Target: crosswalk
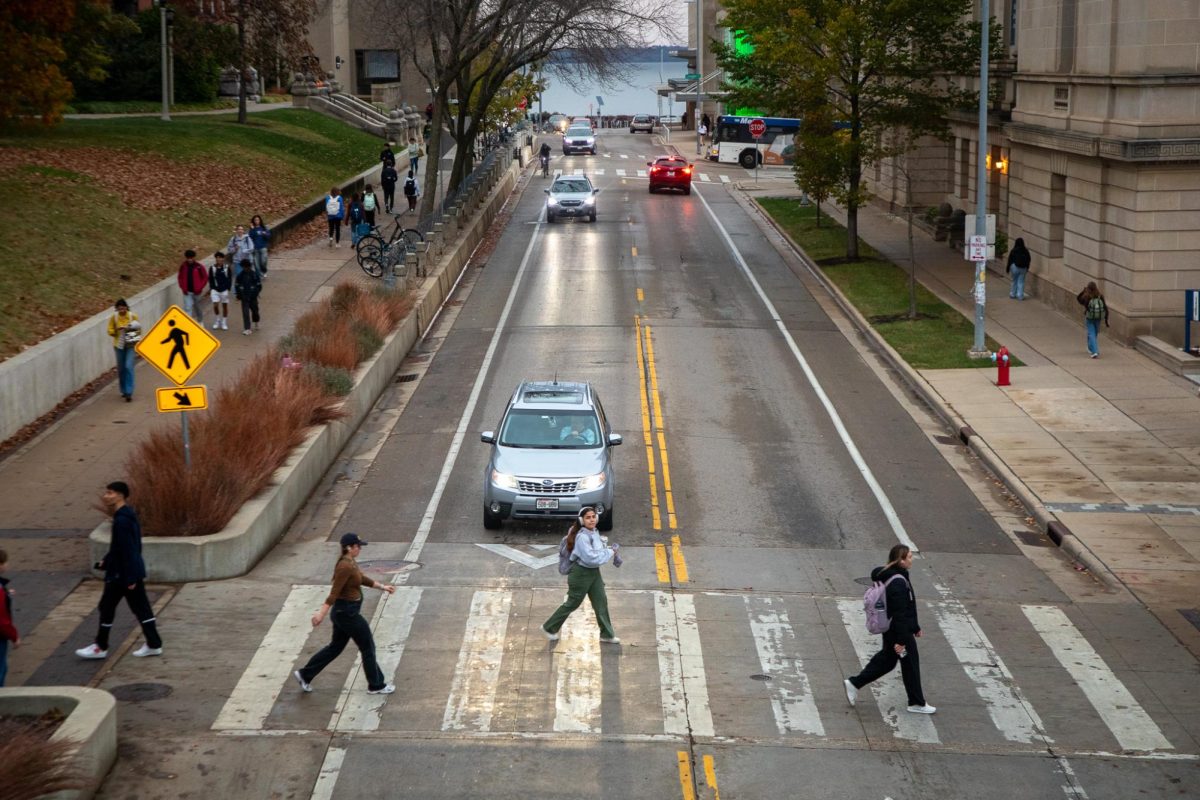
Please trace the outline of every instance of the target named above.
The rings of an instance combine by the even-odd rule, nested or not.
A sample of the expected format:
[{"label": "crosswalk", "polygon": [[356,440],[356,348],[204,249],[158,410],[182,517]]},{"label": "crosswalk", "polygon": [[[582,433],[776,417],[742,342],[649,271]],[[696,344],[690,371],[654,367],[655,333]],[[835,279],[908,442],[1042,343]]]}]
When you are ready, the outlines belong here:
[{"label": "crosswalk", "polygon": [[[582,167],[578,169],[568,169],[556,168],[552,172],[554,178],[560,177],[564,174],[568,175],[582,173],[589,176],[600,177],[606,176],[608,171],[606,167],[593,168]],[[732,183],[730,176],[723,173],[710,174],[696,169],[693,173],[694,182],[728,184]],[[639,169],[614,168],[611,174],[621,178],[647,178],[647,170]]]},{"label": "crosswalk", "polygon": [[[381,670],[399,687],[394,696],[369,695],[356,666],[337,692],[335,676],[318,676],[316,693],[302,695],[289,677],[306,651],[324,643],[328,627],[313,633],[307,615],[328,590],[323,586],[295,585],[211,726],[215,731],[271,734],[305,719],[305,729],[343,732],[436,731],[463,736],[489,736],[501,733],[646,736],[779,741],[889,739],[929,748],[1118,753],[1193,758],[1197,748],[1135,676],[1131,689],[1125,665],[1111,666],[1060,606],[1019,605],[988,630],[955,599],[923,603],[922,671],[927,698],[941,708],[936,717],[909,713],[898,670],[861,692],[855,709],[848,706],[840,683],[874,655],[880,640],[866,632],[860,598],[632,589],[608,592],[622,646],[603,645],[587,604],[569,618],[558,642],[547,642],[537,629],[562,597],[561,589],[398,586],[395,595],[380,600],[372,617]],[[1056,686],[1075,687],[1086,704],[1075,702]],[[1154,715],[1180,740],[1172,743]],[[1014,653],[1011,667],[1000,651]]]}]

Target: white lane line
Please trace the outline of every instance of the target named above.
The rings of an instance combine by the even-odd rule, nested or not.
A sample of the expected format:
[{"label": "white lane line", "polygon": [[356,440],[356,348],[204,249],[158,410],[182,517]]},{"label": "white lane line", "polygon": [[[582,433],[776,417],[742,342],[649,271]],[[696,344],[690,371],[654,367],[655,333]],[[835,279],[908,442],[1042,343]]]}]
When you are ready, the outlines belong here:
[{"label": "white lane line", "polygon": [[724,183],[730,183],[730,179],[728,175],[722,174],[720,174],[719,177],[721,182]]},{"label": "white lane line", "polygon": [[[398,586],[394,595],[381,602],[383,610],[376,623],[373,632],[377,647],[377,660],[386,682],[392,683],[402,657],[422,593],[421,587]],[[331,718],[329,729],[343,731],[373,731],[379,728],[382,711],[387,699],[386,695],[367,694],[367,683],[360,666],[353,670],[345,687],[345,702],[339,704]]]},{"label": "white lane line", "polygon": [[795,635],[780,598],[746,596],[744,599],[756,648],[763,671],[773,679],[767,684],[779,734],[801,732],[823,737],[825,732],[796,643]]},{"label": "white lane line", "polygon": [[619,158],[620,157],[622,159],[628,159],[629,156],[626,154],[620,154]]},{"label": "white lane line", "polygon": [[699,179],[703,182],[711,182],[712,180],[708,174],[704,173],[698,173]]},{"label": "white lane line", "polygon": [[601,730],[602,665],[600,658],[599,628],[589,607],[582,606],[568,618],[560,632],[560,639],[553,654],[556,670],[556,710],[553,730],[557,732],[580,732],[595,733]]},{"label": "white lane line", "polygon": [[327,751],[311,795],[312,800],[330,800],[346,755],[346,749],[341,747],[331,746]]},{"label": "white lane line", "polygon": [[636,173],[638,178],[643,178],[647,177],[647,172],[644,170],[637,170]]},{"label": "white lane line", "polygon": [[655,591],[655,615],[660,675],[660,689],[663,707],[664,733],[704,736],[713,736],[714,732],[693,595]]},{"label": "white lane line", "polygon": [[951,600],[933,606],[943,634],[986,707],[995,726],[1007,740],[1017,742],[1038,742],[1052,743],[1038,714],[1024,696],[1003,660],[980,627],[959,602]]},{"label": "white lane line", "polygon": [[619,169],[615,169],[615,174],[619,177],[623,177],[626,175],[626,171],[627,170],[618,168]]},{"label": "white lane line", "polygon": [[[440,502],[459,454],[501,338],[504,333],[507,321],[519,292],[522,281],[544,221],[544,206],[528,243],[473,385],[472,389],[459,421],[436,484],[419,526],[403,560],[412,562],[419,561],[421,553],[430,533]],[[402,584],[410,573],[399,573],[394,582]]]},{"label": "white lane line", "polygon": [[[893,729],[893,737],[925,743],[939,743],[940,739],[930,716],[907,712],[907,696],[897,666],[893,672],[870,685],[880,712],[886,724]],[[843,598],[837,601],[844,625],[861,665],[865,665],[880,647],[881,637],[867,633],[861,600]],[[861,703],[864,691],[860,690],[859,699]]]},{"label": "white lane line", "polygon": [[328,596],[329,586],[302,585],[293,587],[271,626],[212,726],[213,730],[262,728],[274,705],[283,686],[289,679],[294,663],[304,646],[312,627],[310,621],[312,614]]},{"label": "white lane line", "polygon": [[511,591],[478,591],[474,593],[466,628],[443,718],[442,730],[490,730],[511,605]]},{"label": "white lane line", "polygon": [[919,549],[908,535],[891,502],[866,463],[845,426],[833,403],[826,393],[774,306],[755,277],[721,221],[703,196],[699,194],[701,200],[745,276],[752,286],[785,340],[815,393],[827,412],[842,442],[880,506],[896,538],[915,552]]},{"label": "white lane line", "polygon": [[595,169],[593,172],[594,175],[601,176],[605,175],[605,169],[601,168],[599,169]]},{"label": "white lane line", "polygon": [[610,158],[612,157],[610,153],[604,153],[603,156],[605,158]]},{"label": "white lane line", "polygon": [[1068,672],[1124,749],[1136,751],[1170,750],[1174,747],[1163,735],[1159,728],[1061,609],[1053,606],[1022,605],[1022,611],[1060,663]]}]

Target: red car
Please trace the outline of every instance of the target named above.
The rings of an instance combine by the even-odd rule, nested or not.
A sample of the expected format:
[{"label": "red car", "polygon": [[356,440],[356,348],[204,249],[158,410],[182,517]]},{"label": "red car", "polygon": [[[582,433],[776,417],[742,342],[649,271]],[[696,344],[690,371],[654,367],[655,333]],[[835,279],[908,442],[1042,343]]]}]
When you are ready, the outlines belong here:
[{"label": "red car", "polygon": [[653,193],[660,189],[679,189],[685,194],[690,194],[693,168],[689,162],[681,156],[675,155],[659,156],[654,162],[647,162],[650,169],[648,174],[649,180],[649,192]]}]

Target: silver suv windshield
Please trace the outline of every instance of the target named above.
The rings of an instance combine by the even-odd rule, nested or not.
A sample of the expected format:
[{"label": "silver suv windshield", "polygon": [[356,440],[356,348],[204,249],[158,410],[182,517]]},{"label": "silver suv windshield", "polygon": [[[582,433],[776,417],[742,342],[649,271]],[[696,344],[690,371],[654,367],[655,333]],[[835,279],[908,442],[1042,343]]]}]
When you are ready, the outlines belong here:
[{"label": "silver suv windshield", "polygon": [[556,180],[552,187],[551,191],[556,194],[579,193],[583,193],[590,192],[592,188],[588,180],[580,178],[568,178]]},{"label": "silver suv windshield", "polygon": [[595,449],[600,443],[598,418],[592,411],[554,411],[514,409],[505,418],[498,442],[501,446],[523,448],[552,449]]},{"label": "silver suv windshield", "polygon": [[581,127],[573,127],[569,128],[566,135],[570,137],[582,137],[590,138],[593,134],[592,130],[588,127]]}]

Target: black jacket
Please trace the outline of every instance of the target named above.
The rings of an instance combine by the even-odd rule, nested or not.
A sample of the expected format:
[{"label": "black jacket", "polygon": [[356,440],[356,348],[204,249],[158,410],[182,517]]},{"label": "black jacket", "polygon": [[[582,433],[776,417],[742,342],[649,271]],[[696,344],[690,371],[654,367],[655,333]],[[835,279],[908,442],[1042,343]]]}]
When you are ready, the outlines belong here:
[{"label": "black jacket", "polygon": [[894,575],[900,575],[902,579],[894,581],[888,585],[886,590],[887,608],[891,622],[888,634],[897,636],[914,635],[922,630],[918,620],[915,598],[908,571],[897,565],[889,568],[878,567],[870,574],[873,581],[885,582]]},{"label": "black jacket", "polygon": [[211,290],[222,292],[230,290],[232,285],[232,277],[227,265],[219,270],[214,266],[209,268],[209,286]]},{"label": "black jacket", "polygon": [[1029,269],[1031,264],[1031,255],[1028,249],[1022,245],[1016,245],[1010,253],[1006,267],[1006,272],[1010,270],[1014,266],[1020,268]]},{"label": "black jacket", "polygon": [[261,279],[256,269],[252,268],[248,269],[243,269],[237,276],[235,280],[236,293],[239,299],[251,298],[257,296],[261,290],[262,286]]},{"label": "black jacket", "polygon": [[122,585],[130,585],[142,580],[147,576],[141,553],[142,547],[140,524],[134,511],[130,506],[124,505],[113,516],[110,548],[103,560],[106,582],[118,582]]},{"label": "black jacket", "polygon": [[380,179],[381,184],[385,189],[394,188],[399,178],[399,174],[392,166],[388,165],[383,168],[381,172]]}]

